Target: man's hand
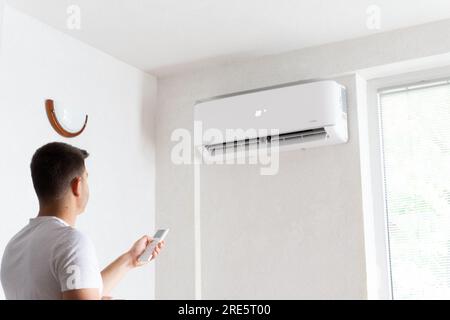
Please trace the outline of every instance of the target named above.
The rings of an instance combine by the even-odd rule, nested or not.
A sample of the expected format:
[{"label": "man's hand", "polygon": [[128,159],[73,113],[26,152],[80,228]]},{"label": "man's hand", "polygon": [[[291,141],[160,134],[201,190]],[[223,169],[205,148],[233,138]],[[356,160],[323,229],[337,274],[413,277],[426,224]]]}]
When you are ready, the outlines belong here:
[{"label": "man's hand", "polygon": [[[127,252],[127,256],[128,254],[130,260],[130,264],[132,267],[136,267],[141,266],[147,263],[148,262],[142,262],[138,259],[140,255],[142,255],[145,250],[146,247],[153,241],[151,237],[147,236],[143,236],[138,240],[134,243],[130,250]],[[152,253],[152,257],[150,261],[156,258],[156,257],[160,252],[162,248],[164,245],[164,241],[161,241],[155,248],[154,252]]]},{"label": "man's hand", "polygon": [[[103,296],[108,296],[112,290],[116,285],[123,277],[127,271],[133,268],[146,264],[146,262],[141,262],[138,260],[139,256],[143,253],[148,244],[149,244],[153,241],[151,237],[147,236],[143,236],[133,244],[133,245],[129,250],[114,261],[104,269],[101,273],[103,281]],[[155,248],[155,249],[150,260],[153,260],[157,256],[164,245],[164,241],[161,241]]]}]

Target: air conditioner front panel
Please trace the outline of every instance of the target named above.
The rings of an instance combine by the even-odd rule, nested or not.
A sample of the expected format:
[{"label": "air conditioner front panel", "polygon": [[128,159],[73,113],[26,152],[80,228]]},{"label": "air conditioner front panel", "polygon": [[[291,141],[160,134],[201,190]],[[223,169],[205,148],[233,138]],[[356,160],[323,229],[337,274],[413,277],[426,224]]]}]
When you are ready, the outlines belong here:
[{"label": "air conditioner front panel", "polygon": [[[225,142],[237,140],[257,138],[262,129],[276,129],[281,134],[294,132],[331,126],[335,125],[343,111],[342,106],[332,107],[342,100],[342,86],[334,81],[321,81],[254,92],[201,102],[194,106],[194,119],[202,122],[203,130],[214,129],[223,132]],[[227,137],[225,133],[241,128],[241,132],[235,131],[235,136]]]}]

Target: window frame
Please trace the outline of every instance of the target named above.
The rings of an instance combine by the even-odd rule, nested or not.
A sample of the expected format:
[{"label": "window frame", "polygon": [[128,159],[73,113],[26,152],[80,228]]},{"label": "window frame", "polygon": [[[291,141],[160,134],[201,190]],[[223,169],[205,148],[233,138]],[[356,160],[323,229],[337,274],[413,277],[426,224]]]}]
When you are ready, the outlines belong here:
[{"label": "window frame", "polygon": [[[367,79],[366,86],[366,104],[359,107],[359,125],[366,124],[366,128],[360,128],[361,160],[362,164],[364,155],[367,159],[366,170],[363,164],[361,170],[362,176],[363,198],[367,205],[364,209],[366,248],[366,259],[368,299],[384,299],[391,300],[396,298],[393,296],[392,277],[390,263],[390,252],[387,214],[384,179],[385,175],[383,153],[383,145],[381,131],[381,111],[378,93],[383,90],[414,85],[423,83],[450,79],[450,67],[441,67],[443,68],[432,69],[377,78]],[[363,149],[362,145],[366,140],[369,146]]]}]

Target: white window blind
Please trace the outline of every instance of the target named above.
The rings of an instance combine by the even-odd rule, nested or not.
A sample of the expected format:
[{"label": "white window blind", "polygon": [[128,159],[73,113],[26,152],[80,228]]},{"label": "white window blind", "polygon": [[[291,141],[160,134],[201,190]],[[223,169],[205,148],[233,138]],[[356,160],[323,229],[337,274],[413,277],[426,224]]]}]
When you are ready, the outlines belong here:
[{"label": "white window blind", "polygon": [[379,93],[379,101],[381,125],[381,134],[383,149],[384,181],[389,244],[389,255],[392,285],[392,294],[394,299],[450,299],[450,82],[445,80],[437,82],[381,91]]}]

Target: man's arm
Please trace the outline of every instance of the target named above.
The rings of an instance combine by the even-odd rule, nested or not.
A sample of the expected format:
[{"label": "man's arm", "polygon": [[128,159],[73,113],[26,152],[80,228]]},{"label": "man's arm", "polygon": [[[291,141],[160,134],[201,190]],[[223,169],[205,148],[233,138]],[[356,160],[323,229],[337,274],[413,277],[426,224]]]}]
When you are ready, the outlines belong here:
[{"label": "man's arm", "polygon": [[96,289],[92,288],[93,289],[79,289],[66,291],[62,293],[63,300],[99,300],[100,298],[99,289],[95,288]]},{"label": "man's arm", "polygon": [[[128,271],[136,267],[146,264],[138,261],[139,256],[142,254],[147,246],[152,240],[149,236],[144,236],[136,241],[130,250],[120,256],[104,269],[101,273],[103,281],[103,296],[109,296],[113,289],[124,276]],[[161,249],[164,244],[164,240],[160,243],[159,243],[154,252],[151,259],[152,260],[158,255]]]}]

